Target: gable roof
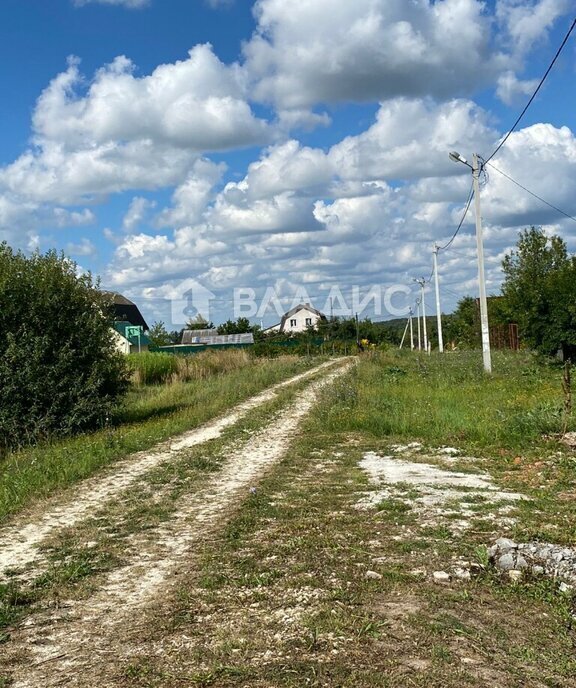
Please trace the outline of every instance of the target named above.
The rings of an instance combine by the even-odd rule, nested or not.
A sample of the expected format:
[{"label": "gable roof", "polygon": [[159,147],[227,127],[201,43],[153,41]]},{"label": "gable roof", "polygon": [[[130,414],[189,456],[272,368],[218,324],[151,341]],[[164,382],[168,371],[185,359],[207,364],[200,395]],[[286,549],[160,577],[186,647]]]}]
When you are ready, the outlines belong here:
[{"label": "gable roof", "polygon": [[138,307],[131,301],[120,293],[116,292],[104,291],[103,293],[111,299],[115,322],[126,322],[132,325],[143,327],[145,331],[150,330]]},{"label": "gable roof", "polygon": [[298,312],[304,310],[316,315],[322,320],[326,320],[326,316],[321,312],[308,304],[303,304],[301,303],[287,312],[283,315],[280,324],[280,331],[283,331],[286,321]]}]

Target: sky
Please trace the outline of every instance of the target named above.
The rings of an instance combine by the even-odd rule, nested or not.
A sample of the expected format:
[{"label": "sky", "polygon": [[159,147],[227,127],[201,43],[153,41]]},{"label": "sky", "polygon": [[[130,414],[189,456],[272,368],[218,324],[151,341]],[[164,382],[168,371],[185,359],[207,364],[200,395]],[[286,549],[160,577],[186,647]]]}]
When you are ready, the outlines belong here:
[{"label": "sky", "polygon": [[[419,294],[414,279],[430,277],[434,244],[445,245],[460,221],[471,186],[471,169],[448,159],[454,149],[471,162],[473,153],[489,158],[530,97],[575,18],[574,0],[244,0],[1,0],[0,15],[0,241],[27,252],[57,248],[100,280],[101,286],[134,300],[149,323],[161,321],[174,330],[199,311],[215,323],[243,315],[268,327],[296,302],[307,301],[320,310],[381,320],[404,313]],[[525,227],[539,224],[549,233],[560,234],[576,252],[576,223],[512,183],[502,172],[568,215],[576,217],[576,36],[574,32],[532,106],[483,174],[480,194],[488,294],[499,293],[502,260]],[[451,312],[461,297],[478,293],[473,205],[454,243],[438,255],[442,311]],[[426,313],[435,313],[433,285],[426,283]]]}]

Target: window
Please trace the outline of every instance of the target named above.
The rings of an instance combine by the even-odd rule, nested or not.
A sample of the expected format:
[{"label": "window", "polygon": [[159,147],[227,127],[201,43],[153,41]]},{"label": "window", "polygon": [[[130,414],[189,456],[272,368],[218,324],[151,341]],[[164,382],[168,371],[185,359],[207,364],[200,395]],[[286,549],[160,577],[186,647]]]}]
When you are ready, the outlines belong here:
[{"label": "window", "polygon": [[312,326],[312,319],[310,318],[306,318],[305,322],[306,326]]},{"label": "window", "polygon": [[291,319],[290,321],[290,325],[291,327],[295,327],[297,324],[297,320],[295,319]]}]

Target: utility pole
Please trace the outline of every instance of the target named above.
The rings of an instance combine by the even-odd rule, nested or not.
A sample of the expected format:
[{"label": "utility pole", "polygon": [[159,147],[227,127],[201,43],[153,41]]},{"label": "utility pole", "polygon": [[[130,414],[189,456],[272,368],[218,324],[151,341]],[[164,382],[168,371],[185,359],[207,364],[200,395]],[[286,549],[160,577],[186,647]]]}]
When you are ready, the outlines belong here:
[{"label": "utility pole", "polygon": [[422,307],[423,338],[423,347],[426,352],[428,352],[427,328],[426,319],[425,309],[424,292],[424,286],[427,281],[423,278],[413,280],[420,285],[421,291],[421,296],[420,300]]},{"label": "utility pole", "polygon": [[413,323],[412,319],[413,311],[411,307],[409,310],[409,320],[410,336],[410,340],[411,350],[414,350],[414,346],[413,327]]},{"label": "utility pole", "polygon": [[480,306],[483,359],[484,368],[485,372],[490,373],[492,372],[487,303],[484,264],[483,234],[481,214],[479,184],[480,166],[477,153],[473,153],[473,168],[472,166],[474,189],[476,224],[476,231],[478,262]]},{"label": "utility pole", "polygon": [[475,152],[473,155],[473,162],[471,166],[464,157],[455,151],[448,153],[451,160],[464,164],[472,170],[473,180],[473,189],[475,201],[476,237],[477,245],[479,292],[483,361],[484,370],[487,374],[492,372],[491,355],[489,336],[489,330],[484,263],[483,237],[480,201],[479,179],[481,168],[479,157]]},{"label": "utility pole", "polygon": [[433,251],[433,264],[435,280],[435,288],[436,306],[437,320],[438,340],[439,352],[441,353],[444,351],[442,326],[440,300],[439,285],[438,264],[437,257],[439,249],[438,245],[435,245]]},{"label": "utility pole", "polygon": [[404,347],[403,346],[406,336],[409,327],[410,321],[410,317],[407,321],[403,334],[399,348],[400,350]]},{"label": "utility pole", "polygon": [[420,304],[420,299],[418,299],[417,302],[417,328],[418,346],[418,350],[422,350],[421,341],[421,328],[420,313],[421,309]]}]

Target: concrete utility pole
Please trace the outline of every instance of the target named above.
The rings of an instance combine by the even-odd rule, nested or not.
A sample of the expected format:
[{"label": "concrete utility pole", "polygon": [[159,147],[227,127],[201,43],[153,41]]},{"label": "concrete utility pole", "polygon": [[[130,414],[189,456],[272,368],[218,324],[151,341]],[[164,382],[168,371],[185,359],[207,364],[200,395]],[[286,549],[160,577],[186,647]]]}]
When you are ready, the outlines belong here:
[{"label": "concrete utility pole", "polygon": [[484,370],[488,373],[492,372],[490,343],[489,338],[489,330],[484,263],[483,234],[480,201],[479,181],[480,167],[477,153],[473,154],[473,165],[472,169],[473,175],[475,203],[476,227],[476,232],[478,263],[479,287],[481,323],[483,359]]},{"label": "concrete utility pole", "polygon": [[409,310],[409,320],[410,336],[410,340],[411,350],[414,350],[414,346],[413,327],[413,320],[412,322],[413,311],[411,307]]},{"label": "concrete utility pole", "polygon": [[420,304],[420,300],[418,300],[417,303],[417,328],[418,346],[418,350],[422,350],[421,341],[421,331],[420,310],[421,312]]},{"label": "concrete utility pole", "polygon": [[483,236],[480,201],[479,180],[481,169],[481,165],[477,154],[473,153],[473,163],[471,166],[464,157],[454,150],[448,155],[452,160],[466,165],[472,170],[473,180],[473,187],[475,202],[476,236],[477,248],[479,291],[483,360],[484,371],[488,373],[492,372],[487,303],[486,292],[484,262]]},{"label": "concrete utility pole", "polygon": [[424,292],[424,286],[427,281],[423,278],[413,280],[420,285],[421,291],[421,296],[420,300],[422,308],[423,337],[423,347],[426,352],[428,352],[428,348],[427,329],[425,309]]},{"label": "concrete utility pole", "polygon": [[399,348],[400,350],[404,347],[403,346],[410,323],[410,319],[408,319],[405,327],[401,341]]},{"label": "concrete utility pole", "polygon": [[437,257],[439,249],[438,245],[435,245],[433,251],[433,264],[435,280],[435,286],[436,308],[437,318],[438,340],[439,351],[441,354],[444,350],[440,303],[439,283],[438,266]]}]

